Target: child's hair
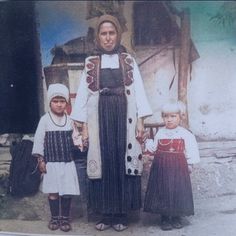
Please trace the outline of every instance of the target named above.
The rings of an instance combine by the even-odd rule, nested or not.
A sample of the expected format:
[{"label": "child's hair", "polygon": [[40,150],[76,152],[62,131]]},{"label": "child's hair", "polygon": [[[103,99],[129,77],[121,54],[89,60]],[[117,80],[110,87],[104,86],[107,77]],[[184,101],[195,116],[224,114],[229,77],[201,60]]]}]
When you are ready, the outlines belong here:
[{"label": "child's hair", "polygon": [[54,83],[56,84],[51,84],[49,85],[47,94],[49,106],[50,104],[51,100],[56,97],[61,97],[65,98],[65,99],[68,104],[69,98],[69,92],[68,88],[64,85],[59,83]]},{"label": "child's hair", "polygon": [[161,113],[162,117],[163,117],[165,113],[179,113],[181,118],[185,115],[186,111],[186,107],[184,103],[180,101],[176,100],[170,100],[162,106]]}]

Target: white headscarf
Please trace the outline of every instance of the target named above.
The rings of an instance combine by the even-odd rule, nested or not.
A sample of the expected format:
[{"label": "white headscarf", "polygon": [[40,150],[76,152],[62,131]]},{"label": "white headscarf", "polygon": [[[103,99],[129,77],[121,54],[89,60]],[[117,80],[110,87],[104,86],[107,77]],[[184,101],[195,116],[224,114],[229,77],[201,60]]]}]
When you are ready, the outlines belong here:
[{"label": "white headscarf", "polygon": [[68,88],[64,85],[59,83],[54,83],[56,84],[51,84],[49,85],[47,95],[49,105],[51,101],[54,97],[55,97],[59,96],[65,98],[65,99],[68,103],[69,99],[69,92]]}]

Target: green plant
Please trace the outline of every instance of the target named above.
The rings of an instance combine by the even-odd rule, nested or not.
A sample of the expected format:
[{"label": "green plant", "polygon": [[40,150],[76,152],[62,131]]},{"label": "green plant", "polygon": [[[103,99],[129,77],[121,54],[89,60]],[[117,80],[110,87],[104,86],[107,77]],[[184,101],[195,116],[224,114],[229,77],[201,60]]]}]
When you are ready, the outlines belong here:
[{"label": "green plant", "polygon": [[220,8],[218,12],[214,15],[210,17],[210,21],[217,25],[219,25],[225,27],[229,27],[233,25],[233,24],[236,20],[236,2],[232,1],[231,1],[223,3],[223,4]]}]

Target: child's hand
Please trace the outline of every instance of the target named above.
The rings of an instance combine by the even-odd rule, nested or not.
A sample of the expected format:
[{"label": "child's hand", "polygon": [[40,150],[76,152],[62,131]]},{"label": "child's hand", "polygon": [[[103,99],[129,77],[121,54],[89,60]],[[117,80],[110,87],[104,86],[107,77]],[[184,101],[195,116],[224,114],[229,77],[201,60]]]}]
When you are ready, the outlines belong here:
[{"label": "child's hand", "polygon": [[152,139],[147,139],[145,143],[145,150],[146,150],[151,153],[155,152],[156,150],[156,148],[155,147]]},{"label": "child's hand", "polygon": [[148,131],[144,131],[142,139],[143,143],[144,142],[151,137],[148,136],[150,136]]},{"label": "child's hand", "polygon": [[82,139],[82,150],[80,151],[87,151],[87,150],[89,146],[89,141],[87,137],[86,139]]},{"label": "child's hand", "polygon": [[38,167],[41,173],[47,173],[46,168],[46,164],[44,160],[42,159],[44,158],[38,158]]},{"label": "child's hand", "polygon": [[149,161],[153,161],[154,157],[153,155],[149,155],[148,158]]},{"label": "child's hand", "polygon": [[88,131],[88,127],[87,123],[83,123],[82,128],[82,141],[87,140],[88,140],[89,136]]},{"label": "child's hand", "polygon": [[193,167],[190,163],[188,166],[188,172],[191,174],[193,170]]}]

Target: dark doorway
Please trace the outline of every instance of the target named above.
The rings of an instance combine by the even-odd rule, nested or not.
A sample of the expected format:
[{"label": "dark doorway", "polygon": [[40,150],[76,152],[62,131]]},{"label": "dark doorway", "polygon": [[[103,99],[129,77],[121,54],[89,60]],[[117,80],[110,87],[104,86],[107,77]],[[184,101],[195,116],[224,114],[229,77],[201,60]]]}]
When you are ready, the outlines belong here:
[{"label": "dark doorway", "polygon": [[168,43],[176,37],[178,31],[176,26],[176,22],[173,22],[167,10],[168,9],[168,5],[166,1],[138,1],[134,3],[134,13],[133,17],[134,27],[134,46],[148,46],[155,45],[164,44]]},{"label": "dark doorway", "polygon": [[34,2],[28,1],[6,1],[4,2],[0,2],[0,80],[0,134],[5,133],[34,133],[38,122],[40,113],[39,94],[39,87],[41,78],[40,66],[41,68],[37,28],[35,13]]}]

